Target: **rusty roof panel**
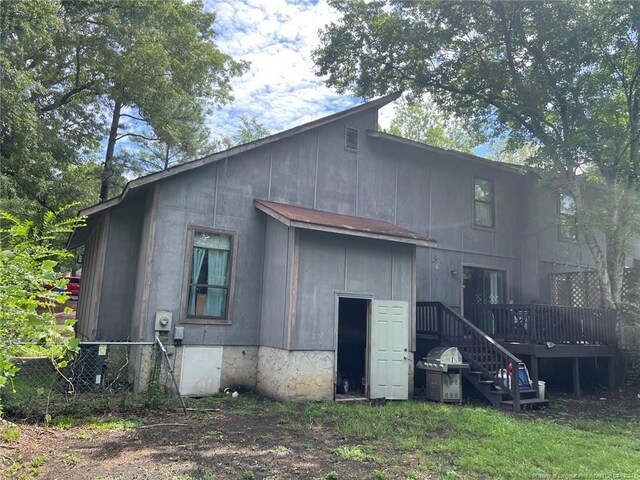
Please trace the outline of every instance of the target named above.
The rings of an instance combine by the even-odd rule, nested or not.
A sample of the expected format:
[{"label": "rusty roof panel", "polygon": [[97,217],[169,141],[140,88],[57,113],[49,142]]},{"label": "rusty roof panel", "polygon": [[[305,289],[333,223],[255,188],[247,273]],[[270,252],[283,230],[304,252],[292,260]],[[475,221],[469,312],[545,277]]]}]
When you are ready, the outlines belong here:
[{"label": "rusty roof panel", "polygon": [[273,216],[281,221],[286,220],[284,223],[302,228],[306,225],[310,227],[324,227],[341,231],[346,234],[354,234],[359,233],[363,236],[379,236],[386,237],[390,240],[403,241],[422,245],[430,243],[435,244],[435,241],[404,228],[398,226],[386,221],[316,210],[287,204],[255,199],[255,203],[258,208]]}]

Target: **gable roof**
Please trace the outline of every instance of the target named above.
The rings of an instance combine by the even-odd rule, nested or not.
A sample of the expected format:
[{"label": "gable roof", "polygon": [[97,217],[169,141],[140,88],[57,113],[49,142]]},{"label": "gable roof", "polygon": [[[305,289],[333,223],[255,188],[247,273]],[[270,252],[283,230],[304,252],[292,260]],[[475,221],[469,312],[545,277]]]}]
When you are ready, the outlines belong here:
[{"label": "gable roof", "polygon": [[[368,110],[376,110],[400,97],[401,92],[396,92],[336,113],[281,132],[204,157],[129,181],[126,185],[121,194],[108,200],[81,210],[78,215],[92,216],[109,209],[123,202],[132,191],[166,178],[229,158],[244,152],[285,139],[292,136],[333,122]],[[90,232],[91,226],[89,221],[86,226],[77,228],[72,232],[67,241],[67,249],[76,248],[85,242]]]},{"label": "gable roof", "polygon": [[255,199],[254,203],[257,208],[289,227],[328,232],[354,236],[371,238],[428,247],[435,246],[436,242],[433,240],[386,221],[323,211],[310,209],[293,205]]},{"label": "gable roof", "polygon": [[92,215],[121,203],[131,190],[138,188],[183,172],[216,162],[259,147],[276,142],[294,135],[359,113],[367,110],[378,109],[400,97],[401,92],[396,92],[348,109],[266,137],[219,152],[151,174],[129,181],[119,196],[81,210],[78,215]]}]

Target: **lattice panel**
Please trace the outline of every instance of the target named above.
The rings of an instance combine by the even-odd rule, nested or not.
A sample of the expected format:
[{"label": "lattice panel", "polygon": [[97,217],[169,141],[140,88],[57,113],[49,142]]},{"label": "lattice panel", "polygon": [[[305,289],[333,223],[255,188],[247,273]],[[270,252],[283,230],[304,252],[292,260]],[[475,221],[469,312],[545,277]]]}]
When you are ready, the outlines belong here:
[{"label": "lattice panel", "polygon": [[602,300],[596,274],[597,273],[589,271],[587,272],[576,272],[555,274],[551,274],[551,291],[552,303],[556,305],[562,305],[578,307],[595,308],[600,308],[602,305]]},{"label": "lattice panel", "polygon": [[[551,302],[555,305],[561,305],[577,307],[594,308],[603,308],[603,301],[598,282],[597,275],[595,271],[556,273],[550,274],[551,286]],[[622,292],[622,299],[625,301],[636,301],[638,296],[637,289],[632,288],[633,285],[637,285],[640,278],[640,269],[626,269],[623,281]]]}]

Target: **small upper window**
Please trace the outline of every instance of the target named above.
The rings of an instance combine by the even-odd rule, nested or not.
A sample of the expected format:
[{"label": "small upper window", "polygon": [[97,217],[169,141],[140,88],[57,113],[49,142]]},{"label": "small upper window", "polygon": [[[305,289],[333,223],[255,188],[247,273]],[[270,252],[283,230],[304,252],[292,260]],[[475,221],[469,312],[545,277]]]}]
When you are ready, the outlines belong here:
[{"label": "small upper window", "polygon": [[232,271],[232,254],[233,236],[229,234],[196,230],[193,234],[192,254],[188,290],[187,317],[193,317],[217,319],[228,319]]},{"label": "small upper window", "polygon": [[560,195],[559,212],[559,240],[572,241],[577,239],[577,219],[576,215],[575,202],[574,198],[568,195]]},{"label": "small upper window", "polygon": [[350,127],[346,127],[345,134],[345,150],[356,151],[358,150],[359,135],[359,131],[357,129]]},{"label": "small upper window", "polygon": [[493,183],[491,180],[480,178],[474,178],[474,225],[482,227],[495,228],[495,201]]}]

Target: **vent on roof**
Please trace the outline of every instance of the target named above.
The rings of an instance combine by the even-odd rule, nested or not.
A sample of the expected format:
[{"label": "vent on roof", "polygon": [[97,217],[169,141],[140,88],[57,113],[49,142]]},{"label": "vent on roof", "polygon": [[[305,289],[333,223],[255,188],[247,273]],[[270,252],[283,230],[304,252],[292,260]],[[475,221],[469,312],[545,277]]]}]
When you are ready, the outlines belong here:
[{"label": "vent on roof", "polygon": [[359,132],[357,129],[350,127],[346,127],[345,136],[345,149],[347,150],[354,151],[358,151]]}]

